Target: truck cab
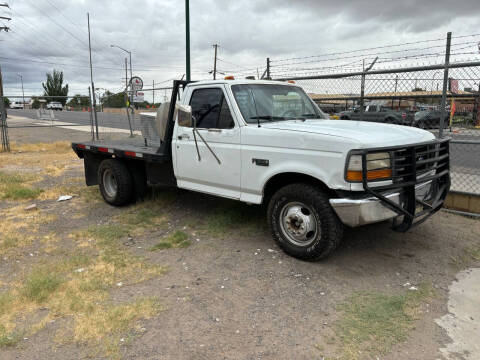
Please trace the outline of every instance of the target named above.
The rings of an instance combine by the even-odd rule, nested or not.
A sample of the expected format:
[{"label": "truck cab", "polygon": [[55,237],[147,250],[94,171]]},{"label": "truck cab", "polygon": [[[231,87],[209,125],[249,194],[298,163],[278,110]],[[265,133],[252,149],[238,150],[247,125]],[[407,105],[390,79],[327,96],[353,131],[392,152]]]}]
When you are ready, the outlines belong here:
[{"label": "truck cab", "polygon": [[[84,158],[87,185],[99,185],[104,199],[112,205],[122,205],[141,195],[147,184],[168,184],[185,189],[237,200],[252,204],[266,204],[267,217],[273,238],[285,252],[300,259],[315,260],[328,256],[340,243],[344,226],[353,227],[392,219],[394,230],[405,231],[425,220],[441,208],[450,186],[448,140],[438,140],[429,132],[411,127],[346,120],[330,120],[298,85],[273,81],[239,80],[187,82],[175,82],[171,103],[165,103],[152,118],[159,137],[159,147],[145,146],[148,138],[140,139],[138,144],[132,143],[92,142],[72,145],[78,156]],[[177,101],[178,85],[184,86],[181,100]]]}]

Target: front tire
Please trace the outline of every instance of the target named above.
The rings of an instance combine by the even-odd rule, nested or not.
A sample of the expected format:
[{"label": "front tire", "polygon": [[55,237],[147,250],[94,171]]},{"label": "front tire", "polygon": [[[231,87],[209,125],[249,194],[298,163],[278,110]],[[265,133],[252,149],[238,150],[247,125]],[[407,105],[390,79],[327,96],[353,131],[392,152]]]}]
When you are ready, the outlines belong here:
[{"label": "front tire", "polygon": [[99,167],[98,172],[99,185],[101,193],[105,201],[110,204],[116,206],[124,205],[132,201],[133,195],[133,179],[126,165],[118,160],[112,159],[108,159],[102,161]]},{"label": "front tire", "polygon": [[268,219],[271,232],[274,239],[280,248],[290,255],[303,260],[315,261],[327,257],[338,247],[343,235],[343,225],[330,205],[328,196],[323,191],[312,185],[300,183],[285,186],[275,193],[271,199],[268,208]]}]

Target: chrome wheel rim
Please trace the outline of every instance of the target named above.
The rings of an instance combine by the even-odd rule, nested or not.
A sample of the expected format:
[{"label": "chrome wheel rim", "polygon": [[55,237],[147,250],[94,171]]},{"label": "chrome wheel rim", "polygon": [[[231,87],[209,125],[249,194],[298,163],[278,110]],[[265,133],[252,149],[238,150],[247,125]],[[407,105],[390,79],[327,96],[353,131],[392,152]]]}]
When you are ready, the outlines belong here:
[{"label": "chrome wheel rim", "polygon": [[103,174],[103,183],[104,189],[108,197],[113,198],[116,196],[117,192],[117,183],[115,178],[111,170],[110,169],[106,169]]},{"label": "chrome wheel rim", "polygon": [[292,244],[299,246],[309,246],[314,242],[321,230],[319,222],[310,207],[300,202],[290,202],[283,207],[280,213],[280,227],[283,234]]}]

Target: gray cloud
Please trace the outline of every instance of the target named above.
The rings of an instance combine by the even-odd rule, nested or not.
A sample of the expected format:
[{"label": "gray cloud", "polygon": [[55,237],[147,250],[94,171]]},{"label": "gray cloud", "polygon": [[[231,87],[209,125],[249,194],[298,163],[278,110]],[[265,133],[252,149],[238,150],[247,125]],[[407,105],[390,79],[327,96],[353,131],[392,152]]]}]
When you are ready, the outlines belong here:
[{"label": "gray cloud", "polygon": [[[328,0],[239,0],[235,1],[215,0],[191,1],[192,70],[195,78],[208,78],[207,72],[212,69],[213,43],[220,43],[219,56],[225,62],[219,62],[219,68],[228,72],[249,69],[255,74],[257,66],[262,73],[266,56],[276,59],[288,57],[304,56],[441,37],[449,30],[459,34],[478,33],[480,3],[476,0],[452,1],[436,0],[387,2],[378,0],[365,1],[351,0],[338,1]],[[185,42],[183,1],[167,0],[140,0],[133,2],[81,0],[8,0],[12,6],[11,33],[0,33],[0,57],[7,93],[19,93],[18,71],[23,74],[27,93],[40,93],[46,72],[54,68],[63,70],[65,79],[71,86],[71,93],[86,92],[89,85],[86,12],[90,12],[91,18],[94,79],[97,86],[117,90],[121,88],[124,81],[123,61],[126,54],[117,49],[110,48],[110,44],[116,44],[133,51],[133,64],[136,74],[141,76],[146,84],[180,76],[184,73]]]}]

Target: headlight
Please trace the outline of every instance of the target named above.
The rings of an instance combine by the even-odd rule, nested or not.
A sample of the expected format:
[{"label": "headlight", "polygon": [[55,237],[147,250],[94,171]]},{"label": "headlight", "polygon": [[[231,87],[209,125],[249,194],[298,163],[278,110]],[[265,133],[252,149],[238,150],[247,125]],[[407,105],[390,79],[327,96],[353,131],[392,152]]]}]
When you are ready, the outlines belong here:
[{"label": "headlight", "polygon": [[[380,153],[375,153],[367,154],[366,162],[367,168],[367,180],[386,180],[391,179],[392,175],[391,162],[391,158],[389,152],[384,152]],[[362,161],[362,155],[351,155],[348,160],[348,164],[345,177],[348,182],[360,182],[363,180]]]}]

